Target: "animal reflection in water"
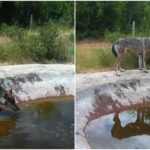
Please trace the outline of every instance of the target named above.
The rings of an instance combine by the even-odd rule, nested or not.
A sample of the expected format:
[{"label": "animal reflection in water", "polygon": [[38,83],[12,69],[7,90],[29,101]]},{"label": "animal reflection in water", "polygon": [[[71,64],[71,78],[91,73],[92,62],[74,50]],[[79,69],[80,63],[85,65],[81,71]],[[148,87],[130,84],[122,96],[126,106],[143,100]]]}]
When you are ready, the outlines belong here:
[{"label": "animal reflection in water", "polygon": [[16,117],[15,116],[11,117],[9,119],[1,120],[0,121],[0,137],[2,137],[8,135],[11,131],[11,130],[15,128],[16,121]]},{"label": "animal reflection in water", "polygon": [[115,115],[113,119],[114,123],[114,124],[111,131],[113,137],[114,137],[121,140],[121,139],[126,138],[133,136],[141,135],[145,134],[150,135],[150,122],[149,124],[145,123],[145,119],[146,111],[141,110],[143,109],[138,109],[137,112],[137,118],[135,122],[132,122],[123,127],[121,124],[120,118],[119,117],[119,113],[115,113]]}]

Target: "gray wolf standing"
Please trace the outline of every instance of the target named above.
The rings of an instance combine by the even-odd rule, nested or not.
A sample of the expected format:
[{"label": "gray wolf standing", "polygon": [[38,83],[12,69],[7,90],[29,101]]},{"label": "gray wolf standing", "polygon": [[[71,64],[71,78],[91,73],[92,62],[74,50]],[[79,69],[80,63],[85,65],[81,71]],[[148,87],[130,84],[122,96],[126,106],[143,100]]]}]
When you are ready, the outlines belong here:
[{"label": "gray wolf standing", "polygon": [[121,63],[123,59],[126,52],[129,51],[137,55],[138,55],[139,63],[139,69],[142,70],[147,73],[149,71],[146,68],[146,63],[145,58],[147,51],[150,51],[150,37],[145,37],[141,38],[127,39],[125,39],[123,38],[118,40],[113,43],[112,47],[112,51],[113,53],[117,58],[115,65],[116,74],[119,76],[121,75],[120,72],[124,72],[126,70],[121,68]]}]

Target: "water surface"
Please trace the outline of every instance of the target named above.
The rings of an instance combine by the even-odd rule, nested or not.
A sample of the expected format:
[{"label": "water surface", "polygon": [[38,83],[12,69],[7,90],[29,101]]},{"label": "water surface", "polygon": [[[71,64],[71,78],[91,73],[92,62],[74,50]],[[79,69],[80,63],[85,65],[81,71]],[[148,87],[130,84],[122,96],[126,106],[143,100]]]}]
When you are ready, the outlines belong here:
[{"label": "water surface", "polygon": [[146,107],[148,108],[136,108],[128,110],[122,111],[124,112],[115,112],[111,114],[102,117],[98,119],[94,120],[90,122],[85,130],[85,134],[88,142],[92,148],[113,149],[117,148],[120,149],[139,149],[137,148],[143,149],[150,148],[150,108]]},{"label": "water surface", "polygon": [[20,111],[16,113],[10,112],[4,111],[6,112],[0,112],[0,148],[73,148],[74,146],[74,107],[73,100],[67,100],[63,100],[55,101],[51,102],[50,100],[37,102],[24,103],[20,105]]}]

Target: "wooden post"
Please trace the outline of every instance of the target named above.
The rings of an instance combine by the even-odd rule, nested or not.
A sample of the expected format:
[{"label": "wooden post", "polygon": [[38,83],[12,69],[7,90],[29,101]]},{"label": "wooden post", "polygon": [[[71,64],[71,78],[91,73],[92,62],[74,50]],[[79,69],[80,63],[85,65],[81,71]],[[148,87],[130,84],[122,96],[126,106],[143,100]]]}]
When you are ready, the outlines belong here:
[{"label": "wooden post", "polygon": [[136,36],[135,35],[135,21],[133,21],[132,26],[132,37]]},{"label": "wooden post", "polygon": [[30,30],[31,32],[33,21],[33,15],[31,13],[30,20]]}]

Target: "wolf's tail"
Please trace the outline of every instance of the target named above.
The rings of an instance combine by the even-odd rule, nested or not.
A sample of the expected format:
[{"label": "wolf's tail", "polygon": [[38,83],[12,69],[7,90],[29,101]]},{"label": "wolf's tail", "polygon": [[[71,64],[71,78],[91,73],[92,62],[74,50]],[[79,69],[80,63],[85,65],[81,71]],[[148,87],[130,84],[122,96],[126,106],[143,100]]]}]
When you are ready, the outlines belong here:
[{"label": "wolf's tail", "polygon": [[115,48],[115,44],[116,44],[115,42],[112,46],[112,50],[113,54],[117,57],[117,53]]}]

